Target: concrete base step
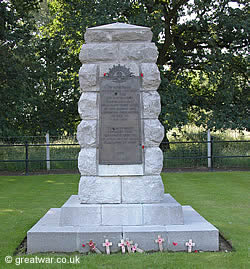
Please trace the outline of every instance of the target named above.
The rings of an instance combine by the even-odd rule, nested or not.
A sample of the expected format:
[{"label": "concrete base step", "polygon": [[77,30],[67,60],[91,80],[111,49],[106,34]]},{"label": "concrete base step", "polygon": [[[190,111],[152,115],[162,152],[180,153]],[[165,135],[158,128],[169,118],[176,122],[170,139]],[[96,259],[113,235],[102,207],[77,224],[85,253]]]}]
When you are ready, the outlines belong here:
[{"label": "concrete base step", "polygon": [[182,206],[169,194],[165,194],[164,199],[161,203],[147,204],[81,204],[78,195],[72,195],[66,203],[61,207],[60,226],[76,226],[99,225],[109,226],[120,225],[124,226],[139,225],[160,225],[183,224],[183,217]]},{"label": "concrete base step", "polygon": [[[117,252],[122,250],[118,246],[119,240],[128,238],[139,245],[137,246],[146,251],[159,251],[159,246],[155,241],[159,235],[164,239],[163,246],[164,250],[179,251],[187,251],[186,241],[187,243],[191,238],[195,244],[192,250],[209,251],[219,251],[219,231],[201,216],[190,206],[182,206],[184,224],[156,225],[97,225],[93,223],[86,225],[66,226],[61,226],[62,222],[61,217],[62,209],[58,208],[51,208],[39,222],[28,231],[27,236],[27,248],[28,253],[48,252],[73,252],[77,251],[81,253],[87,252],[90,250],[87,243],[91,240],[96,243],[96,247],[104,253],[105,251],[103,244],[107,238],[112,242],[111,252]],[[84,243],[85,247],[82,246]]]}]

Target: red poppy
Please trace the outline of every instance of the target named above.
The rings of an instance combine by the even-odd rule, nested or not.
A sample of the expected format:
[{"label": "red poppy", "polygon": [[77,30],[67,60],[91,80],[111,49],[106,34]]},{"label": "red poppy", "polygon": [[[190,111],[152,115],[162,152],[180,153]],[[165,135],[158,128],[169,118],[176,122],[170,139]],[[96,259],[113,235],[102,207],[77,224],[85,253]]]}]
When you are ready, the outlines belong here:
[{"label": "red poppy", "polygon": [[104,73],[104,76],[106,76],[106,73]]},{"label": "red poppy", "polygon": [[140,77],[143,77],[143,73],[139,74],[142,76]]},{"label": "red poppy", "polygon": [[85,247],[85,244],[82,244],[82,247]]},{"label": "red poppy", "polygon": [[173,245],[176,246],[179,244],[175,242],[174,243],[173,241]]}]

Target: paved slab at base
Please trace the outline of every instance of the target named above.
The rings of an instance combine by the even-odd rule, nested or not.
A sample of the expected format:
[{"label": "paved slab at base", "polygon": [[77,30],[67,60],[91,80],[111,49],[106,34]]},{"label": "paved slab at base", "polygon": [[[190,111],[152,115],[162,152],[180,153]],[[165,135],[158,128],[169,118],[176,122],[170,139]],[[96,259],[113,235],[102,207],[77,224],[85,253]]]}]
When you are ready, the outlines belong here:
[{"label": "paved slab at base", "polygon": [[80,200],[78,195],[72,195],[62,207],[61,209],[60,220],[60,226],[75,226],[94,225],[101,225],[101,204],[82,204],[81,205]]},{"label": "paved slab at base", "polygon": [[[91,239],[95,244],[96,242],[96,247],[103,253],[105,253],[105,247],[103,247],[103,243],[104,243],[107,238],[112,244],[111,248],[111,252],[118,252],[120,248],[119,249],[118,244],[122,238],[122,227],[120,226],[90,226],[86,226],[84,227],[79,227],[78,233],[77,235],[78,247],[78,251],[82,253],[88,252],[90,250],[87,244]],[[86,247],[82,247],[82,244],[86,245],[84,246]]]},{"label": "paved slab at base", "polygon": [[191,238],[195,244],[192,250],[211,251],[219,251],[219,231],[212,224],[207,221],[201,216],[190,206],[183,206],[184,225],[177,225],[153,226],[133,226],[123,227],[123,236],[126,237],[132,238],[136,241],[140,242],[140,246],[146,251],[153,250],[157,250],[157,246],[152,244],[153,240],[157,238],[157,235],[161,235],[165,240],[164,245],[167,246],[167,250],[176,251],[184,251],[188,249],[185,244]]},{"label": "paved slab at base", "polygon": [[[27,249],[28,253],[47,252],[73,252],[77,251],[82,252],[90,251],[86,243],[91,239],[96,243],[98,248],[104,253],[104,249],[102,245],[106,238],[113,242],[113,246],[111,248],[111,252],[116,252],[119,250],[117,245],[121,238],[129,238],[139,245],[144,251],[158,250],[158,245],[154,242],[160,234],[165,240],[164,245],[164,250],[181,251],[187,250],[185,243],[191,238],[195,244],[193,250],[212,251],[219,251],[219,231],[202,217],[190,206],[183,206],[184,225],[159,225],[137,226],[103,226],[99,225],[87,226],[59,226],[61,209],[55,208],[50,209],[44,217],[34,226],[27,232]],[[86,247],[81,247],[83,243]]]},{"label": "paved slab at base", "polygon": [[28,253],[47,252],[70,252],[77,249],[77,228],[72,226],[64,227],[60,227],[59,224],[60,213],[61,209],[57,208],[51,208],[46,214],[45,216],[40,219],[37,224],[30,229],[27,234],[27,248]]},{"label": "paved slab at base", "polygon": [[[185,243],[191,238],[195,243],[194,250],[213,251],[219,251],[219,232],[212,224],[208,222],[191,207],[189,206],[183,206],[184,218],[184,225],[166,225],[166,228],[168,236],[168,249],[174,251],[181,251],[186,249]],[[174,246],[173,242],[177,242],[179,245]]]},{"label": "paved slab at base", "polygon": [[78,195],[72,195],[62,207],[60,217],[60,226],[75,226],[98,225],[110,226],[117,225],[160,225],[183,224],[183,217],[182,206],[169,194],[165,194],[162,202],[154,204],[142,204],[138,203],[132,204],[81,204]]}]

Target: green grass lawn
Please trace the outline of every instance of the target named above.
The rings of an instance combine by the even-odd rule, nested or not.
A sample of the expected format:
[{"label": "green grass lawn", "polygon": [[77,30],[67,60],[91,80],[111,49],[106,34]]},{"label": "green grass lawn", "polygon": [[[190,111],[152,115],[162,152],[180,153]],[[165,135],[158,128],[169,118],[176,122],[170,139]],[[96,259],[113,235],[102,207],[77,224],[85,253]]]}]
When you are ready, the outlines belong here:
[{"label": "green grass lawn", "polygon": [[[0,176],[0,268],[107,268],[141,268],[145,269],[154,268],[221,268],[250,268],[249,260],[250,240],[250,197],[249,193],[250,187],[250,172],[218,172],[216,173],[176,173],[162,174],[166,192],[170,193],[183,205],[190,205],[209,221],[216,226],[225,237],[232,242],[235,251],[227,253],[223,252],[183,253],[163,253],[123,255],[119,254],[109,255],[80,255],[80,264],[22,264],[18,266],[14,264],[6,264],[4,260],[5,256],[13,256],[13,252],[26,235],[27,231],[52,207],[61,207],[70,195],[77,193],[79,175],[56,175],[26,176]],[[25,255],[12,258],[12,259],[30,257],[51,257],[55,259],[59,257],[67,257],[68,261],[77,254],[60,256],[55,254]]]}]

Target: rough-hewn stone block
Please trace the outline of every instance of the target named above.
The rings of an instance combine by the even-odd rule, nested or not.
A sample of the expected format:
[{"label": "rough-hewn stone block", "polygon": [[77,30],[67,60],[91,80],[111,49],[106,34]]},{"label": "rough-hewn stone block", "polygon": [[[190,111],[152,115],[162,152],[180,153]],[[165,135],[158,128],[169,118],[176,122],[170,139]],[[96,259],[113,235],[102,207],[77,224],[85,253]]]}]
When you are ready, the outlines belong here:
[{"label": "rough-hewn stone block", "polygon": [[156,147],[148,147],[150,148],[145,148],[145,175],[159,175],[161,172],[163,165],[163,154],[160,148]]},{"label": "rough-hewn stone block", "polygon": [[89,63],[104,62],[115,61],[117,60],[118,50],[118,44],[112,43],[105,43],[99,44],[97,43],[93,44],[89,43],[91,44],[84,44],[81,49],[80,53],[79,58],[82,63]]},{"label": "rough-hewn stone block", "polygon": [[96,133],[97,121],[95,120],[82,120],[80,124],[78,125],[77,130],[77,139],[81,147],[96,147]]},{"label": "rough-hewn stone block", "polygon": [[96,166],[97,168],[96,161],[96,148],[82,148],[80,151],[78,158],[78,167],[81,175],[93,175],[93,176],[97,174],[97,171]]},{"label": "rough-hewn stone block", "polygon": [[120,46],[119,54],[121,62],[122,61],[130,61],[146,63],[150,62],[155,63],[157,59],[158,55],[158,52],[156,47],[155,44],[151,43],[122,43]]},{"label": "rough-hewn stone block", "polygon": [[151,118],[158,119],[159,113],[160,115],[161,109],[160,96],[157,91],[147,91],[149,92],[144,92],[142,93],[143,107],[143,118]]},{"label": "rough-hewn stone block", "polygon": [[141,66],[141,70],[143,74],[142,86],[144,91],[152,91],[157,90],[161,82],[160,75],[160,73],[156,64],[154,63],[142,63]]},{"label": "rough-hewn stone block", "polygon": [[79,183],[79,190],[78,192],[81,203],[101,203],[99,204],[108,203],[121,203],[121,181],[119,177],[105,177],[86,176],[82,176]]},{"label": "rough-hewn stone block", "polygon": [[95,91],[97,90],[96,86],[97,82],[97,75],[98,69],[96,64],[83,64],[79,71],[79,80],[81,91]]},{"label": "rough-hewn stone block", "polygon": [[87,29],[86,34],[85,32],[84,38],[86,43],[101,43],[106,42],[104,43],[112,42],[112,32],[108,31],[95,30]]},{"label": "rough-hewn stone block", "polygon": [[98,115],[98,110],[99,112],[97,101],[97,93],[95,92],[83,92],[78,103],[78,111],[82,120],[83,118],[84,120],[89,119],[97,119]]},{"label": "rough-hewn stone block", "polygon": [[164,196],[164,188],[160,174],[159,176],[144,176],[126,177],[122,177],[122,203],[158,203],[163,200]]},{"label": "rough-hewn stone block", "polygon": [[146,119],[148,120],[144,120],[144,126],[145,142],[145,146],[159,146],[164,136],[164,128],[158,119]]},{"label": "rough-hewn stone block", "polygon": [[142,30],[140,29],[132,31],[128,30],[125,30],[113,32],[112,37],[112,41],[117,41],[121,42],[126,41],[149,41],[147,42],[151,41],[152,37],[152,32],[148,29],[145,28],[145,31],[144,29]]}]

